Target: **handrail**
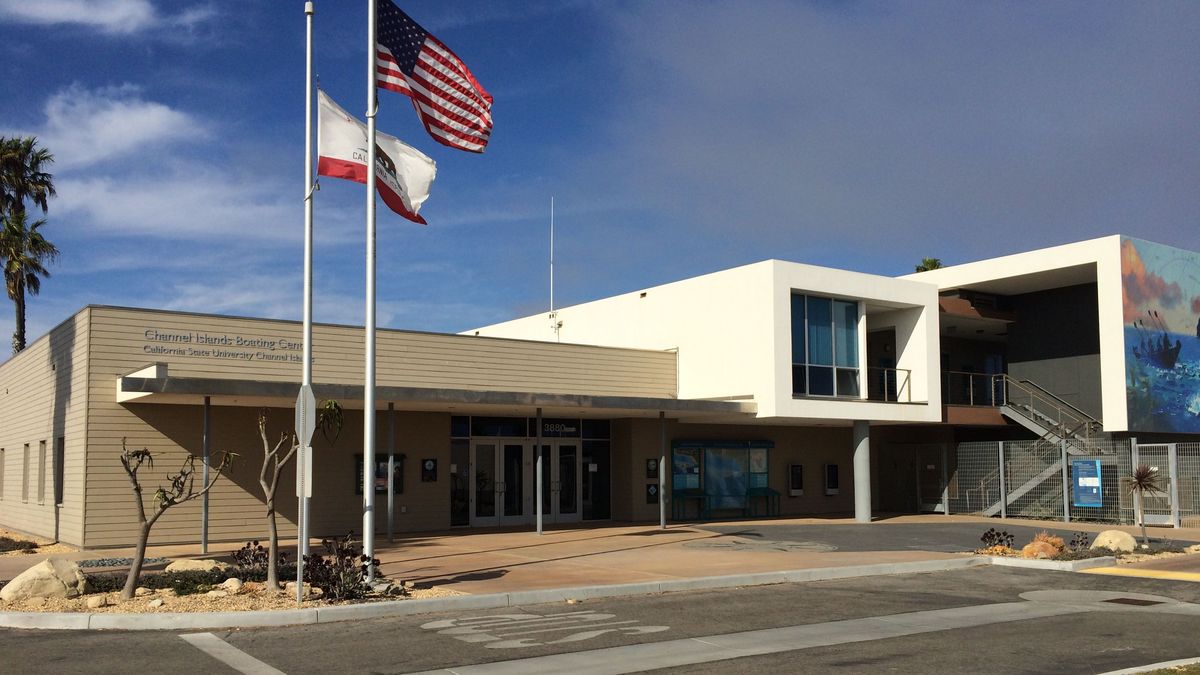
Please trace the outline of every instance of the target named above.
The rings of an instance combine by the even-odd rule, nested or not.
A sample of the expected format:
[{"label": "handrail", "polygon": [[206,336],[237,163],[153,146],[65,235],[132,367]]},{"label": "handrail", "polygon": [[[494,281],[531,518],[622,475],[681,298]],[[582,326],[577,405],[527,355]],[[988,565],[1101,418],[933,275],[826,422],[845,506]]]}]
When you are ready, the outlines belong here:
[{"label": "handrail", "polygon": [[[1034,382],[1026,379],[1016,381],[1021,384],[1030,386],[1038,390],[1051,398],[1063,406],[1067,407],[1076,412],[1085,420],[1100,422],[1089,414],[1076,406],[1068,402]],[[1010,380],[1012,379],[1005,374],[1005,378]]]},{"label": "handrail", "polygon": [[[868,375],[868,400],[881,400],[885,402],[912,402],[911,379],[911,370],[899,368],[867,367]],[[871,385],[878,385],[877,389]]]},{"label": "handrail", "polygon": [[1053,432],[1061,438],[1079,437],[1081,429],[1084,442],[1090,443],[1093,433],[1102,425],[1099,421],[1037,385],[1026,380],[1016,380],[1004,374],[999,374],[1004,383],[1004,403],[1010,405],[1017,403],[1011,393],[1014,389],[1028,397],[1029,412],[1042,416],[1054,424]]}]

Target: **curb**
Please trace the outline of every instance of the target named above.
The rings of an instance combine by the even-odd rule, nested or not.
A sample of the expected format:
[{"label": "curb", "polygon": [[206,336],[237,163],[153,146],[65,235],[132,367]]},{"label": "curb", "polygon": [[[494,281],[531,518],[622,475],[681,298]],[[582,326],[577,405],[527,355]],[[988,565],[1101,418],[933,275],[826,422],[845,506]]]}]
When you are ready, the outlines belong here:
[{"label": "curb", "polygon": [[612,585],[576,587],[384,602],[291,610],[242,612],[131,614],[0,612],[0,628],[55,630],[181,630],[260,627],[313,624],[453,611],[494,609],[512,606],[684,591],[818,581],[895,574],[936,572],[992,565],[987,556],[971,556],[951,559],[808,569]]},{"label": "curb", "polygon": [[1116,564],[1116,558],[1112,556],[1101,557],[1072,561],[1062,561],[1029,559],[1000,556],[989,556],[991,565],[1072,572],[1098,567],[1108,567]]}]

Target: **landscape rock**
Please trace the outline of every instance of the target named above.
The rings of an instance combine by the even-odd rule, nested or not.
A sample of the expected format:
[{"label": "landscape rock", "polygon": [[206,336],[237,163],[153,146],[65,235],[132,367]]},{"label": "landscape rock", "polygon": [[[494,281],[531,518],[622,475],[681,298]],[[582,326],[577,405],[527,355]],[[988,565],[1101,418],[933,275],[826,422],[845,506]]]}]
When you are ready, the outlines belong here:
[{"label": "landscape rock", "polygon": [[163,598],[155,598],[149,602],[147,606],[151,608],[157,608],[163,606],[164,602]]},{"label": "landscape rock", "polygon": [[88,609],[97,609],[109,605],[107,595],[94,595],[87,598],[86,605]]},{"label": "landscape rock", "polygon": [[211,571],[213,570],[226,571],[230,568],[229,564],[220,561],[204,559],[193,560],[189,559],[174,560],[165,568],[165,572],[204,571]]},{"label": "landscape rock", "polygon": [[223,590],[213,590],[209,591],[205,594],[209,597],[217,598],[228,597],[229,593]]},{"label": "landscape rock", "polygon": [[32,608],[40,608],[45,606],[48,602],[46,598],[42,597],[35,597],[28,599],[25,603],[26,606]]},{"label": "landscape rock", "polygon": [[1120,530],[1106,530],[1097,535],[1090,548],[1092,549],[1105,548],[1122,552],[1132,552],[1138,547],[1135,538],[1130,534]]},{"label": "landscape rock", "polygon": [[243,582],[237,578],[229,578],[219,586],[230,594],[236,594],[242,590]]},{"label": "landscape rock", "polygon": [[1025,558],[1040,559],[1048,559],[1052,558],[1059,552],[1057,548],[1045,541],[1034,541],[1022,548],[1021,553],[1021,557]]},{"label": "landscape rock", "polygon": [[151,590],[145,587],[139,587],[135,589],[135,596],[140,597],[152,594]]},{"label": "landscape rock", "polygon": [[9,603],[34,598],[74,598],[86,593],[86,579],[76,563],[59,558],[50,558],[26,570],[0,589],[0,597]]}]

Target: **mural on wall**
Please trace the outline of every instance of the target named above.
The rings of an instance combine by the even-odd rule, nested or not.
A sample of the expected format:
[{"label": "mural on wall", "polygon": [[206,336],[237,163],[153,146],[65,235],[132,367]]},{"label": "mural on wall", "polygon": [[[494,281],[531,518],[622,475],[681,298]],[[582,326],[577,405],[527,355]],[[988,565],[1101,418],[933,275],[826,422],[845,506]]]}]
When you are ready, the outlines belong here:
[{"label": "mural on wall", "polygon": [[1130,431],[1200,433],[1200,254],[1142,240],[1122,238],[1121,255],[1128,419]]}]

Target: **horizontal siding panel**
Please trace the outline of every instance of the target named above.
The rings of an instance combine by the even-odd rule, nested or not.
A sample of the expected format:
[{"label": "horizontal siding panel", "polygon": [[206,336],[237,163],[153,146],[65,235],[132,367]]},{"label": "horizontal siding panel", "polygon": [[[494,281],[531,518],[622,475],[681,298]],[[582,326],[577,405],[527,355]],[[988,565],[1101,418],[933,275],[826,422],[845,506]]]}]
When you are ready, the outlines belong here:
[{"label": "horizontal siding panel", "polygon": [[[4,449],[3,485],[0,489],[0,524],[21,531],[77,545],[82,543],[83,507],[86,443],[85,432],[87,381],[87,310],[68,319],[0,365],[0,448]],[[55,509],[55,444],[58,437],[64,438],[63,507]],[[30,447],[28,500],[21,500],[24,477],[24,446],[27,442]],[[42,466],[39,460],[39,444],[46,442],[43,500],[37,498],[39,478]]]},{"label": "horizontal siding panel", "polygon": [[[377,334],[377,381],[379,385],[578,394],[671,397],[675,395],[676,369],[674,353],[407,332],[383,330]],[[168,362],[170,375],[181,377],[292,381],[299,378],[301,326],[287,322],[200,316],[143,310],[96,308],[92,355],[97,373],[124,374],[153,362]],[[331,326],[314,326],[314,379],[319,382],[354,385],[361,382],[363,370],[362,329]],[[147,330],[169,335],[218,335],[229,338],[284,340],[297,349],[266,350],[255,347],[218,347],[229,352],[273,353],[295,356],[295,362],[251,361],[152,353],[146,347],[204,350],[213,348],[206,345],[155,342],[146,338]]]}]

